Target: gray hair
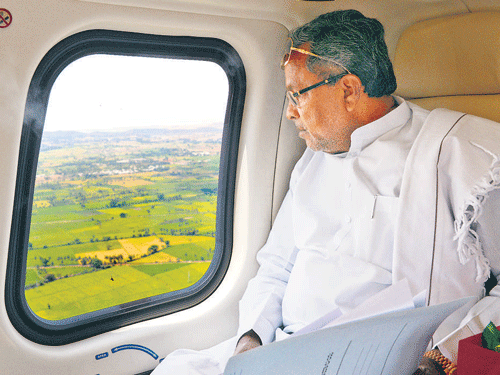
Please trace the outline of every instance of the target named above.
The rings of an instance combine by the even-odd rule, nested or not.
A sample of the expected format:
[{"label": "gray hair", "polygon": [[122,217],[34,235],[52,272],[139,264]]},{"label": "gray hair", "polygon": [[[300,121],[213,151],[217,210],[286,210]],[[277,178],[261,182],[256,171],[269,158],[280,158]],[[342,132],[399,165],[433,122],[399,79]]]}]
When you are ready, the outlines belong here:
[{"label": "gray hair", "polygon": [[[367,94],[371,97],[379,97],[392,94],[396,89],[397,85],[392,65],[384,39],[384,30],[382,25],[378,20],[366,17],[357,10],[345,10],[323,14],[312,21],[292,31],[291,38],[295,47],[308,44],[311,52],[323,57],[336,61],[360,78]],[[325,68],[332,72],[339,73],[339,66],[326,60],[308,56],[307,61],[307,69],[318,75],[324,75]]]}]

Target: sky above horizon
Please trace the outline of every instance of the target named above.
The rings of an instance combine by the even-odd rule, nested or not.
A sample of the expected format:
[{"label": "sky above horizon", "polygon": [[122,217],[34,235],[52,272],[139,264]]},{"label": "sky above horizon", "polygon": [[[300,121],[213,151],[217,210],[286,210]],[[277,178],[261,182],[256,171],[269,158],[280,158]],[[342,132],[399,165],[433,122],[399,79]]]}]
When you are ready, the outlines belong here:
[{"label": "sky above horizon", "polygon": [[66,67],[57,78],[50,93],[44,131],[57,131],[61,130],[86,132],[97,131],[116,131],[137,128],[167,128],[190,127],[223,124],[228,97],[228,78],[220,66],[212,62],[129,56],[99,55],[90,55],[77,60]]}]

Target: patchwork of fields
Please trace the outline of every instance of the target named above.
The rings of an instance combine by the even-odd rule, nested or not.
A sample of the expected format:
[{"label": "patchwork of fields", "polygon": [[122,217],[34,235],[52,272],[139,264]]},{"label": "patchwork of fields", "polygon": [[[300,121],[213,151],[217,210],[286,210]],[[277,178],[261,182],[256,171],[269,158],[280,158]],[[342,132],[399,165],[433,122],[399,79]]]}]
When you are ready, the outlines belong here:
[{"label": "patchwork of fields", "polygon": [[220,132],[205,129],[187,134],[153,133],[96,133],[72,135],[64,133],[44,135],[38,167],[28,250],[25,294],[27,302],[34,313],[44,319],[59,320],[188,287],[197,282],[209,267],[215,247],[215,222],[220,144]]}]

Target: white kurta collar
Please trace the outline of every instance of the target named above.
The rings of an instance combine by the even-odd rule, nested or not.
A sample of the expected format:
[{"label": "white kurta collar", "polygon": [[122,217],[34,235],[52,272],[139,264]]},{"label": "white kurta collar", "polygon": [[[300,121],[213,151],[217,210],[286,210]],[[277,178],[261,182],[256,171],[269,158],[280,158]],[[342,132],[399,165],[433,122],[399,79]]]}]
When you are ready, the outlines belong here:
[{"label": "white kurta collar", "polygon": [[351,145],[348,153],[338,154],[338,156],[351,157],[358,156],[361,151],[367,146],[387,132],[398,127],[402,126],[407,123],[411,116],[411,110],[406,101],[399,97],[394,96],[393,98],[397,101],[398,107],[379,119],[357,129],[351,134]]}]

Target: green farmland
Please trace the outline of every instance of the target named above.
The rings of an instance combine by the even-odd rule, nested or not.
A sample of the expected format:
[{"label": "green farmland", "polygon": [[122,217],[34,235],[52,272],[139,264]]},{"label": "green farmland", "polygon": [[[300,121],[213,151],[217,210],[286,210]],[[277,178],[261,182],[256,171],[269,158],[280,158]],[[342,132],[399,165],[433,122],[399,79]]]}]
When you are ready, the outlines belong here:
[{"label": "green farmland", "polygon": [[185,288],[197,282],[208,269],[215,247],[215,221],[220,150],[220,131],[205,129],[190,132],[134,131],[122,133],[74,133],[57,132],[44,135],[37,172],[28,250],[25,289],[26,300],[33,312],[44,319],[59,320]]}]

